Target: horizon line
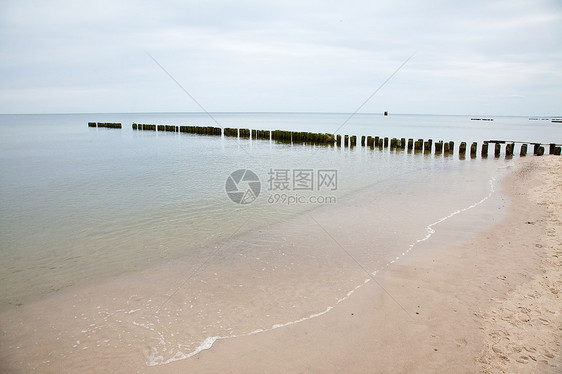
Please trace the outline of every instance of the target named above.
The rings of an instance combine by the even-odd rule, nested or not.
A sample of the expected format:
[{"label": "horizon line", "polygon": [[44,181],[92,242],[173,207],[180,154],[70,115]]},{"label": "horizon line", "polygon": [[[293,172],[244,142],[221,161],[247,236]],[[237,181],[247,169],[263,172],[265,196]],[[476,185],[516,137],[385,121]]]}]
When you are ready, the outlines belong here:
[{"label": "horizon line", "polygon": [[[113,114],[117,115],[132,114],[206,114],[205,112],[199,111],[153,111],[151,112],[51,112],[17,113],[0,113],[0,115],[91,115],[109,115]],[[455,114],[433,113],[396,113],[384,115],[385,112],[367,112],[363,113],[356,113],[356,115],[377,115],[385,117],[389,117],[393,115],[409,115],[432,116],[470,116],[482,118],[497,117],[518,117],[541,118],[562,118],[562,115],[504,115],[494,115],[488,114],[484,115],[480,114]],[[343,115],[348,115],[352,112],[344,112],[294,111],[216,111],[208,113],[221,114],[320,114]]]}]

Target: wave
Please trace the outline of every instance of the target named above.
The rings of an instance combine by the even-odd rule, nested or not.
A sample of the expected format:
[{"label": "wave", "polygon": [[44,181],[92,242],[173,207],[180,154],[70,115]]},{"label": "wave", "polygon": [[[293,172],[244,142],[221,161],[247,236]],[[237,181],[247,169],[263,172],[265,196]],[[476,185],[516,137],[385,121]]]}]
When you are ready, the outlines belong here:
[{"label": "wave", "polygon": [[[152,347],[146,365],[153,366],[163,365],[193,357],[203,351],[211,348],[216,341],[255,335],[276,329],[300,323],[326,314],[331,311],[339,304],[350,298],[356,290],[370,282],[373,278],[368,278],[348,292],[342,297],[338,299],[334,305],[328,306],[323,310],[295,320],[282,323],[275,324],[270,327],[265,329],[259,328],[250,332],[236,335],[206,337],[195,350],[185,353],[181,352],[179,347],[175,355],[168,359],[164,358],[157,348]],[[372,272],[371,275],[374,276],[381,271],[395,263],[412,251],[417,245],[430,239],[436,232],[435,226],[453,217],[476,207],[482,204],[492,197],[495,192],[494,184],[496,180],[493,176],[488,182],[489,186],[488,194],[481,199],[464,208],[456,210],[445,216],[440,218],[434,222],[429,224],[425,227],[426,233],[422,238],[418,239],[409,245],[407,249],[398,256],[390,260],[379,269]],[[164,337],[153,328],[137,324],[135,325],[148,328],[152,331],[158,333],[160,342],[164,346],[166,343]]]}]

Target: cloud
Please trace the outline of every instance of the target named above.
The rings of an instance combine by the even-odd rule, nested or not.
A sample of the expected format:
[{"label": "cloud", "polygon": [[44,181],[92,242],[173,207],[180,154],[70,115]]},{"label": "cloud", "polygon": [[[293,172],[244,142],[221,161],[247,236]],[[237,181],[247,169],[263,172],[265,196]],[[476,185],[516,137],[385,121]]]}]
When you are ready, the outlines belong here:
[{"label": "cloud", "polygon": [[[476,113],[490,108],[495,97],[497,114],[522,114],[521,109],[555,111],[559,105],[562,70],[562,8],[556,1],[476,1],[463,3],[412,1],[297,2],[243,1],[234,3],[221,0],[205,1],[115,1],[101,0],[87,4],[68,1],[7,1],[0,4],[0,112],[25,112],[188,111],[197,109],[145,53],[149,52],[203,104],[216,111],[352,111],[414,51],[416,55],[363,110],[376,111],[391,107],[410,113]],[[525,105],[513,105],[504,100],[506,92],[525,92]]]}]

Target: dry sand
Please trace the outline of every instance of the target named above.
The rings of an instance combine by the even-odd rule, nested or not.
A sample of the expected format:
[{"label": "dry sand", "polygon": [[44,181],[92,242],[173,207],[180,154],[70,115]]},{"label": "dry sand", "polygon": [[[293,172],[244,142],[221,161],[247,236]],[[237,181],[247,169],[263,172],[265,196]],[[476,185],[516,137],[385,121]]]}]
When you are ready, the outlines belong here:
[{"label": "dry sand", "polygon": [[[560,295],[562,287],[562,159],[551,157],[544,160],[535,160],[524,163],[516,175],[515,186],[512,193],[519,194],[517,200],[523,202],[527,199],[529,205],[537,207],[538,212],[521,217],[514,231],[522,230],[520,234],[512,237],[511,241],[519,251],[526,252],[535,251],[540,257],[540,266],[530,279],[520,284],[513,284],[507,295],[494,299],[493,307],[477,315],[482,319],[485,336],[485,345],[483,353],[479,360],[485,373],[562,373],[562,302]],[[500,276],[499,280],[508,281],[507,276]],[[529,231],[529,235],[521,236],[525,231]]]},{"label": "dry sand", "polygon": [[376,281],[358,290],[351,298],[323,316],[298,324],[251,336],[218,341],[212,347],[189,359],[150,369],[146,372],[163,373],[191,372],[202,373],[230,372],[235,373],[324,373],[328,372],[381,373],[562,373],[562,304],[559,293],[562,289],[562,239],[560,219],[562,212],[562,157],[531,157],[517,161],[517,170],[504,180],[504,190],[512,201],[506,218],[467,243],[413,257],[376,275]]}]

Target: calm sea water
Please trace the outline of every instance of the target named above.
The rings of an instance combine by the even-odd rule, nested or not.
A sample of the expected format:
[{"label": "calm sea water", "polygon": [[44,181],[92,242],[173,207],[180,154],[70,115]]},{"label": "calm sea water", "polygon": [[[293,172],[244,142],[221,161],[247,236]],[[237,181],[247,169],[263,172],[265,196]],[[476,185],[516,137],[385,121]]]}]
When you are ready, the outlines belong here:
[{"label": "calm sea water", "polygon": [[[472,121],[465,116],[357,115],[350,120],[347,114],[263,114],[215,113],[211,119],[207,114],[166,113],[162,114],[113,114],[1,115],[0,120],[0,246],[2,259],[0,270],[0,302],[3,308],[77,284],[141,269],[156,263],[195,253],[210,244],[229,239],[240,221],[250,219],[253,223],[243,231],[289,218],[304,210],[313,208],[315,204],[282,204],[281,198],[311,195],[301,191],[268,191],[273,173],[311,168],[314,174],[319,170],[337,170],[337,190],[323,191],[322,197],[338,198],[376,183],[382,188],[391,180],[414,178],[426,178],[420,170],[443,173],[481,164],[480,160],[458,160],[458,156],[438,157],[356,148],[352,150],[329,147],[316,147],[193,135],[132,131],[131,122],[145,123],[234,127],[293,130],[396,137],[428,138],[468,142],[497,139],[549,142],[562,142],[560,127],[547,121],[531,121],[527,118],[499,117],[492,122]],[[235,204],[225,195],[225,182],[229,174],[238,169],[250,169],[261,179],[262,197],[250,205]],[[87,121],[123,122],[123,130],[87,128]],[[487,166],[494,165],[494,160],[486,160]]]},{"label": "calm sea water", "polygon": [[[562,144],[561,126],[547,121],[515,117],[495,117],[493,122],[474,121],[465,116],[367,115],[326,114],[228,113],[204,114],[180,113],[136,114],[0,115],[0,311],[16,325],[28,326],[29,333],[54,350],[46,356],[16,330],[4,334],[13,344],[5,354],[32,368],[64,362],[64,367],[93,367],[97,364],[91,353],[140,361],[140,365],[157,365],[190,357],[219,339],[249,335],[320,316],[345,299],[370,276],[409,256],[410,251],[430,242],[431,246],[462,240],[497,220],[504,202],[498,180],[513,166],[514,158],[460,159],[457,151],[451,156],[422,154],[384,149],[321,147],[265,141],[131,130],[131,122],[288,130],[427,139],[470,142],[497,139]],[[252,171],[259,180],[259,196],[249,204],[236,204],[225,192],[230,173],[243,169]],[[87,128],[88,121],[123,123],[124,129]],[[46,322],[31,324],[38,312]],[[256,185],[241,182],[241,189]]]}]

